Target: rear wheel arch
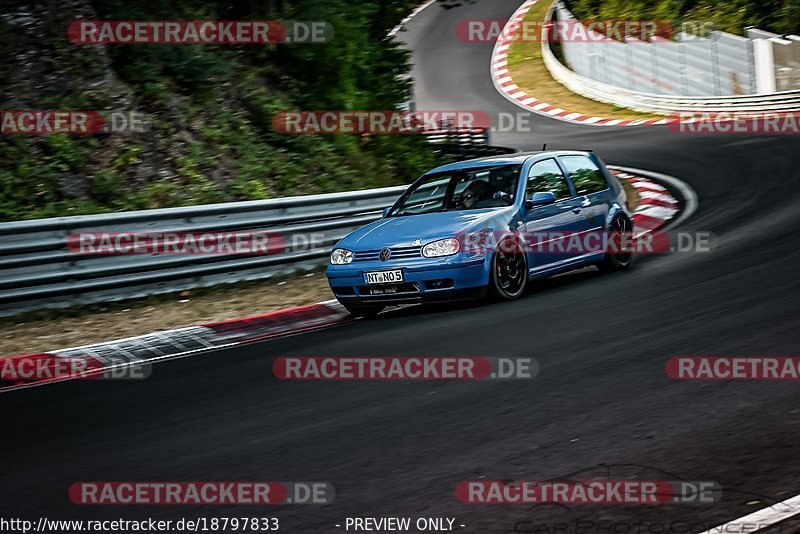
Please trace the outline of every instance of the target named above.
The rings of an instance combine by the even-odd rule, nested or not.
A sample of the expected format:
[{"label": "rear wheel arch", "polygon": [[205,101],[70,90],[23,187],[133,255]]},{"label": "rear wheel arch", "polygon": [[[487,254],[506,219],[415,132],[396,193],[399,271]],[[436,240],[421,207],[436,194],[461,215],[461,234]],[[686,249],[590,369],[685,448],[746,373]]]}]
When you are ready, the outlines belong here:
[{"label": "rear wheel arch", "polygon": [[[597,263],[599,269],[606,272],[627,269],[632,265],[634,257],[633,253],[616,253],[606,250],[603,259]],[[607,229],[609,242],[614,239],[614,234],[619,231],[633,233],[634,228],[632,219],[620,210],[610,221]],[[617,223],[623,220],[625,224],[621,227]]]}]

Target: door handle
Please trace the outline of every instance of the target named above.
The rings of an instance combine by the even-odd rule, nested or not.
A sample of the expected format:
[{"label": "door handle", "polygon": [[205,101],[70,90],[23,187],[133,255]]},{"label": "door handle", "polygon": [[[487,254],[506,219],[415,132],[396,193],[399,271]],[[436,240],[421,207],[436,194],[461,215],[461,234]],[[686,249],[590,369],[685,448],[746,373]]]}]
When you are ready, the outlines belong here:
[{"label": "door handle", "polygon": [[582,208],[577,206],[572,209],[573,213],[578,214],[582,211]]}]

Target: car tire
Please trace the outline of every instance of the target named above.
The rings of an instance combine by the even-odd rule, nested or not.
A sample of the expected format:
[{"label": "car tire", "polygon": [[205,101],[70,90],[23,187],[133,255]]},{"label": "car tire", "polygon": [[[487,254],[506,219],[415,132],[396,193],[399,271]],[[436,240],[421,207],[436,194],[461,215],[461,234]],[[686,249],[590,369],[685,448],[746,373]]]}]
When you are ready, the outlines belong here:
[{"label": "car tire", "polygon": [[[604,272],[610,272],[622,270],[630,268],[633,262],[634,256],[632,253],[622,253],[611,250],[607,250],[604,259],[597,264],[598,268]],[[633,229],[629,219],[622,216],[617,216],[612,222],[609,228],[612,240],[617,235],[621,235],[626,232],[630,233]]]},{"label": "car tire", "polygon": [[505,240],[500,243],[492,259],[491,270],[487,295],[491,300],[513,300],[522,296],[525,292],[528,282],[527,260],[523,251],[517,242],[512,240]]},{"label": "car tire", "polygon": [[380,312],[384,310],[385,306],[383,305],[359,305],[343,304],[344,308],[354,317],[362,317],[368,319],[375,319]]}]

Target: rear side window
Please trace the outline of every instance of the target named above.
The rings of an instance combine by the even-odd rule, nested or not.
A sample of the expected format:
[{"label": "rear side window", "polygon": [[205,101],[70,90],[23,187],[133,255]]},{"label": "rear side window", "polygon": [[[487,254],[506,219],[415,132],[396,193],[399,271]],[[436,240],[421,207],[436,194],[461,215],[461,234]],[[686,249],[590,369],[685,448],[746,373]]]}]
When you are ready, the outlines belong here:
[{"label": "rear side window", "polygon": [[566,169],[579,195],[584,195],[599,192],[606,190],[609,186],[602,172],[596,164],[589,158],[585,156],[562,156],[560,158]]},{"label": "rear side window", "polygon": [[572,197],[569,186],[558,165],[554,159],[547,159],[536,163],[531,168],[527,183],[526,194],[526,198],[530,199],[535,192],[550,192],[554,194],[556,200],[560,200]]}]

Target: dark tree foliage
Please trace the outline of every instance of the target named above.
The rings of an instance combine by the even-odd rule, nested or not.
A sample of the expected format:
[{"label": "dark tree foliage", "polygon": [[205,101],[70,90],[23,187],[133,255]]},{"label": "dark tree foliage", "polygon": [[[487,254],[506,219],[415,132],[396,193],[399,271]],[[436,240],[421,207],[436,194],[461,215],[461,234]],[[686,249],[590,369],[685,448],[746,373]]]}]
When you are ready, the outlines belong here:
[{"label": "dark tree foliage", "polygon": [[751,26],[785,35],[800,33],[800,0],[569,0],[568,4],[579,19],[657,19],[678,22],[682,20],[693,21],[708,21],[713,23],[715,27],[731,33],[742,34],[745,27]]},{"label": "dark tree foliage", "polygon": [[[105,109],[122,107],[147,113],[154,125],[150,133],[98,137],[69,135],[9,137],[0,140],[0,219],[14,219],[163,207],[353,189],[406,183],[442,160],[419,136],[282,135],[273,129],[272,117],[284,110],[394,110],[411,100],[409,54],[385,35],[417,6],[417,0],[70,0],[49,12],[35,13],[44,20],[42,34],[26,36],[23,28],[0,24],[0,47],[4,72],[27,72],[28,67],[15,64],[18,58],[32,57],[48,66],[3,80],[3,106],[8,109]],[[334,39],[325,44],[259,45],[108,45],[99,50],[68,43],[65,29],[75,18],[95,18],[103,20],[279,20],[326,21],[334,27]],[[47,73],[44,81],[35,78],[35,73]]]}]

